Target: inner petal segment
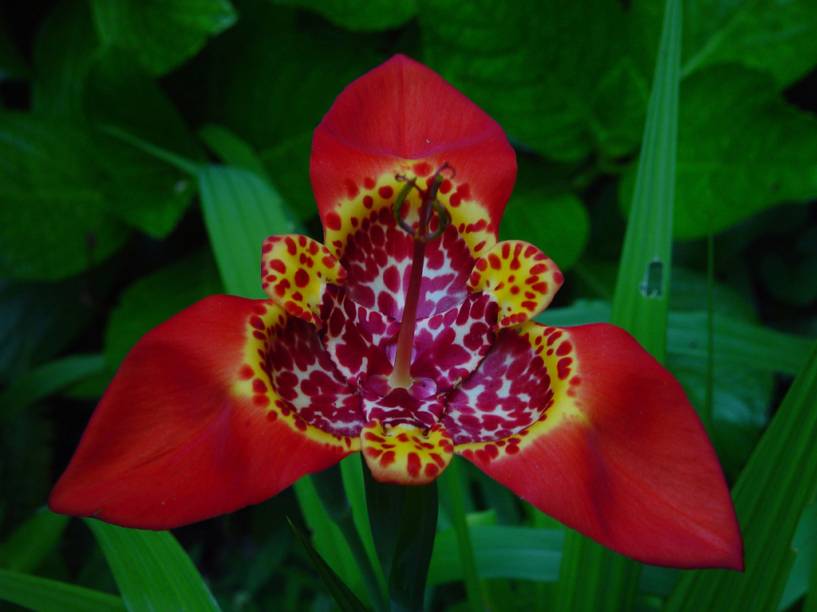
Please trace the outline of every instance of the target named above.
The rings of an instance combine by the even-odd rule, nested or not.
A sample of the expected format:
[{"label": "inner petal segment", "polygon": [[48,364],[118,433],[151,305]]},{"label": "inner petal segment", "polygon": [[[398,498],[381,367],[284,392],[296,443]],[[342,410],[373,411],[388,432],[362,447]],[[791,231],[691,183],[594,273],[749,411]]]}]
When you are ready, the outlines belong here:
[{"label": "inner petal segment", "polygon": [[[427,189],[435,169],[427,162],[407,162],[395,166],[394,172],[348,181],[346,198],[324,218],[325,242],[342,263],[348,273],[347,286],[353,299],[367,308],[376,309],[394,319],[400,321],[410,281],[413,246],[413,237],[397,225],[392,208],[398,195],[410,177],[415,179],[417,187],[410,192],[402,207],[402,217],[408,224],[417,224],[422,190]],[[439,238],[429,242],[426,249],[424,273],[421,288],[422,297],[417,309],[417,318],[423,318],[448,309],[461,303],[467,294],[466,282],[475,258],[495,244],[495,236],[489,229],[485,209],[471,197],[467,183],[457,183],[456,177],[443,181],[436,197],[451,215],[451,223]]]},{"label": "inner petal segment", "polygon": [[263,242],[261,268],[263,289],[275,303],[281,306],[289,314],[319,326],[320,322],[320,310],[324,291],[329,283],[338,284],[342,283],[346,276],[346,272],[338,261],[324,245],[306,236],[300,235],[282,235],[269,237]]},{"label": "inner petal segment", "polygon": [[382,483],[422,485],[433,481],[448,466],[453,454],[453,445],[451,439],[443,427],[439,424],[429,429],[423,429],[414,425],[403,423],[386,426],[377,421],[371,421],[361,432],[361,449],[367,464],[374,478]]},{"label": "inner petal segment", "polygon": [[512,240],[499,242],[489,251],[477,260],[468,280],[468,287],[471,291],[484,293],[491,296],[500,309],[498,327],[508,327],[522,323],[537,315],[548,306],[563,282],[563,276],[554,262],[535,246],[522,241]]},{"label": "inner petal segment", "polygon": [[336,444],[341,443],[350,450],[356,450],[358,435],[365,422],[361,408],[358,390],[337,371],[331,358],[324,348],[317,329],[301,319],[287,315],[278,305],[267,302],[259,304],[257,316],[250,318],[247,328],[247,340],[244,351],[244,361],[237,373],[236,393],[250,397],[255,405],[266,410],[268,420],[283,420],[296,429],[322,442]]}]

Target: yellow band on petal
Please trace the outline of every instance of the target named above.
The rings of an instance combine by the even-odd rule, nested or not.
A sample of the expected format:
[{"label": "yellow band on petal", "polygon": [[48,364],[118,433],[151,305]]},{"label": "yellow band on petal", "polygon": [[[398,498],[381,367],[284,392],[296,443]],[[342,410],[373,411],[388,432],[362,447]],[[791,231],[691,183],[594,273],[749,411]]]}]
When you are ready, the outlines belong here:
[{"label": "yellow band on petal", "polygon": [[500,308],[498,324],[500,328],[514,326],[529,320],[545,309],[550,303],[563,282],[563,276],[554,262],[535,246],[523,241],[512,240],[500,242],[476,261],[468,282],[469,289],[473,292],[483,292],[489,294],[498,304]]}]

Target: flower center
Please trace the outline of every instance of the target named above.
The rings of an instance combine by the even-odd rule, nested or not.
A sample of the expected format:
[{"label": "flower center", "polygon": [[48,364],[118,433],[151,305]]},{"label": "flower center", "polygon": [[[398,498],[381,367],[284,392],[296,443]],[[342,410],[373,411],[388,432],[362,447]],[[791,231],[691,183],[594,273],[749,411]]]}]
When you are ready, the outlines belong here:
[{"label": "flower center", "polygon": [[[437,199],[437,194],[444,179],[443,172],[452,170],[447,163],[440,167],[430,181],[426,190],[421,190],[416,184],[416,180],[399,177],[406,182],[394,203],[393,210],[398,225],[413,237],[413,252],[409,285],[396,347],[394,368],[389,380],[392,387],[409,389],[414,382],[410,373],[411,362],[417,316],[417,306],[421,299],[424,264],[426,252],[426,246],[430,241],[438,239],[450,222],[450,216],[446,209]],[[421,196],[418,225],[416,229],[403,220],[403,207],[408,203],[407,198],[412,189],[417,189]],[[431,229],[432,221],[436,222],[433,231]]]}]

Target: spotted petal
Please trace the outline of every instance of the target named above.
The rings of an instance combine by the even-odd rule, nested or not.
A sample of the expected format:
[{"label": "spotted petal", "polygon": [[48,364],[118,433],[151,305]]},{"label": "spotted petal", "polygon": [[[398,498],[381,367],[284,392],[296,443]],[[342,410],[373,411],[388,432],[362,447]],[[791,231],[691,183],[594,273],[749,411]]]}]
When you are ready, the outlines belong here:
[{"label": "spotted petal", "polygon": [[[279,395],[270,378],[269,362],[276,335],[283,332],[291,319],[307,328],[307,324],[287,317],[281,309],[268,302],[216,295],[194,305],[145,335],[128,355],[95,412],[72,461],[51,494],[50,507],[60,513],[97,517],[124,526],[157,529],[174,527],[225,513],[270,497],[305,474],[324,469],[358,448],[358,440],[323,431],[306,420],[311,417]],[[296,354],[295,358],[312,363],[314,356]],[[340,394],[334,392],[329,402],[334,402]]]},{"label": "spotted petal", "polygon": [[475,463],[484,472],[548,514],[617,551],[644,562],[684,567],[742,567],[742,545],[730,497],[714,452],[695,413],[674,378],[621,329],[608,325],[591,325],[559,330],[530,322],[504,332],[480,369],[461,386],[462,394],[451,398],[446,426],[455,438],[456,451]]},{"label": "spotted petal", "polygon": [[[350,239],[367,221],[372,222],[383,206],[391,207],[407,179],[416,179],[419,188],[426,190],[435,171],[448,164],[437,197],[448,211],[458,236],[466,245],[472,256],[477,256],[495,242],[500,218],[517,176],[515,155],[500,126],[480,109],[430,69],[399,54],[350,84],[339,96],[314,133],[310,170],[312,183],[325,233],[325,243],[342,261]],[[414,192],[409,198],[409,207],[417,204]],[[436,311],[449,308],[456,304],[447,304]],[[453,265],[454,274],[460,269]]]}]

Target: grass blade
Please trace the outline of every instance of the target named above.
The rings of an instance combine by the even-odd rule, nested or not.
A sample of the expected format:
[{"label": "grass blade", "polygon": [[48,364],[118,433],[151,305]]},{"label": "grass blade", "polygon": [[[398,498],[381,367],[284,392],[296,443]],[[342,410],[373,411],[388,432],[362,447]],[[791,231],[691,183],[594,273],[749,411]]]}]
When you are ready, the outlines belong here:
[{"label": "grass blade", "polygon": [[55,548],[61,537],[69,520],[67,516],[55,514],[46,509],[42,509],[15,530],[7,540],[0,544],[0,567],[12,571],[25,573],[36,570],[48,554]]},{"label": "grass blade", "polygon": [[79,354],[62,358],[37,367],[15,381],[0,395],[0,420],[5,420],[11,418],[20,410],[102,371],[105,365],[104,355],[94,354]]},{"label": "grass blade", "polygon": [[352,612],[361,612],[366,610],[362,603],[324,560],[313,546],[308,536],[299,529],[288,519],[289,526],[296,537],[306,551],[309,558],[330,594],[341,610]]},{"label": "grass blade", "polygon": [[756,448],[733,490],[736,508],[744,537],[746,569],[744,574],[725,571],[694,572],[684,575],[668,603],[667,611],[695,610],[775,610],[784,589],[794,557],[791,544],[796,527],[804,509],[817,493],[817,463],[813,459],[814,441],[817,437],[817,411],[814,406],[817,395],[817,345],[815,345],[808,362],[793,384],[771,424]]},{"label": "grass blade", "polygon": [[163,610],[185,610],[218,611],[219,607],[198,571],[184,550],[169,532],[126,529],[93,519],[85,519],[86,523],[92,531],[106,558],[119,588],[126,607],[131,612]]},{"label": "grass blade", "polygon": [[[682,16],[680,0],[667,0],[654,80],[648,108],[634,192],[613,301],[612,322],[627,329],[658,359],[663,361],[666,353],[669,286],[671,265],[672,223],[675,191],[678,109]],[[559,611],[631,610],[636,592],[640,566],[571,531],[567,535],[560,577],[562,584],[559,600]]]},{"label": "grass blade", "polygon": [[120,612],[126,609],[121,599],[109,594],[57,581],[15,572],[0,570],[0,599],[29,609],[44,612],[86,612],[90,610],[97,612]]}]

